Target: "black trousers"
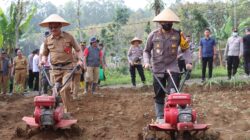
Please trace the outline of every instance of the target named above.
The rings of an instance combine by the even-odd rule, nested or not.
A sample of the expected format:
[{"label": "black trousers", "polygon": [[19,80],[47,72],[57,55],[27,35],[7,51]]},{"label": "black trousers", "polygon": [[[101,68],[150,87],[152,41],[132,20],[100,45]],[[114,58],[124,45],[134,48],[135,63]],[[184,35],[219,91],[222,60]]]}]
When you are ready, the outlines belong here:
[{"label": "black trousers", "polygon": [[[42,88],[42,92],[45,94],[49,93],[48,92],[49,81],[47,81],[51,79],[48,79],[47,80],[45,73],[43,73],[41,74],[42,78],[42,83],[40,84],[43,84],[39,86],[43,86],[40,88]],[[49,73],[49,69],[45,69],[46,75],[47,73],[48,78],[50,77]]]},{"label": "black trousers", "polygon": [[228,74],[228,78],[232,78],[231,77],[232,74],[233,76],[237,73],[237,69],[239,65],[240,60],[239,57],[239,56],[228,56],[227,61],[227,66]]},{"label": "black trousers", "polygon": [[145,78],[144,71],[142,65],[141,64],[139,65],[130,65],[130,68],[129,68],[131,76],[131,81],[134,86],[136,86],[136,68],[141,78],[141,81],[144,82],[145,82],[146,79]]},{"label": "black trousers", "polygon": [[34,78],[35,80],[34,91],[39,91],[39,72],[33,72]]},{"label": "black trousers", "polygon": [[29,88],[29,89],[33,89],[33,87],[34,75],[32,70],[29,70],[28,84]]},{"label": "black trousers", "polygon": [[[154,76],[153,81],[153,86],[154,88],[155,96],[154,98],[156,103],[160,104],[164,104],[165,100],[165,94],[166,94],[162,88],[161,87],[157,80],[156,80]],[[164,74],[164,77],[157,77],[161,83],[164,87],[164,88],[166,87],[166,83],[168,83],[167,88],[168,89],[166,89],[168,93],[171,93],[172,89],[175,89],[174,83],[172,82],[171,78],[168,74]],[[173,79],[178,89],[179,86],[180,80],[180,74],[178,73],[173,73],[171,72]]]},{"label": "black trousers", "polygon": [[186,65],[185,60],[178,60],[178,65],[180,72],[186,71],[184,72],[188,71],[186,69]]},{"label": "black trousers", "polygon": [[244,53],[244,66],[245,72],[248,76],[250,73],[250,53]]},{"label": "black trousers", "polygon": [[213,77],[212,76],[213,64],[213,57],[203,57],[202,60],[202,80],[205,80],[206,74],[206,68],[208,64],[209,73],[207,74],[209,74],[209,78]]}]

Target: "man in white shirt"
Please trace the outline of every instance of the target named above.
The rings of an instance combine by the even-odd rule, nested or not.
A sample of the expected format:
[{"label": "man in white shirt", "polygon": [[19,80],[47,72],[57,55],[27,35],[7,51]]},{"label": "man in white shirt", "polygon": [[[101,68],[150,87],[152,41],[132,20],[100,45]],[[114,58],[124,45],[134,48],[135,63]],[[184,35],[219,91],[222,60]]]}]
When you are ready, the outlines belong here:
[{"label": "man in white shirt", "polygon": [[33,58],[33,73],[35,80],[34,92],[35,91],[39,91],[39,50],[38,49],[34,51],[34,55],[35,54]]},{"label": "man in white shirt", "polygon": [[242,39],[238,34],[238,33],[237,29],[233,29],[232,36],[228,38],[228,39],[225,50],[224,55],[225,59],[226,57],[227,62],[228,80],[232,79],[231,78],[231,76],[234,76],[237,72],[238,67],[240,62],[240,59],[243,55],[243,44]]}]

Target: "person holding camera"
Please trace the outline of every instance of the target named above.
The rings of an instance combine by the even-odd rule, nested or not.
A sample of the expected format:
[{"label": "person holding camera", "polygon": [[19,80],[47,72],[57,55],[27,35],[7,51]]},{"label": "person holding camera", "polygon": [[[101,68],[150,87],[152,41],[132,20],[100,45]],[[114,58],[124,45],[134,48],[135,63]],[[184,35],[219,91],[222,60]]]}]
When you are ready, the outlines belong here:
[{"label": "person holding camera", "polygon": [[142,42],[142,40],[136,37],[133,39],[132,39],[130,43],[131,43],[131,47],[129,48],[128,53],[129,68],[131,76],[131,80],[133,87],[136,87],[136,68],[141,78],[142,83],[145,84],[146,79],[145,78],[144,71],[142,65],[141,60],[143,56],[143,48],[139,46]]}]

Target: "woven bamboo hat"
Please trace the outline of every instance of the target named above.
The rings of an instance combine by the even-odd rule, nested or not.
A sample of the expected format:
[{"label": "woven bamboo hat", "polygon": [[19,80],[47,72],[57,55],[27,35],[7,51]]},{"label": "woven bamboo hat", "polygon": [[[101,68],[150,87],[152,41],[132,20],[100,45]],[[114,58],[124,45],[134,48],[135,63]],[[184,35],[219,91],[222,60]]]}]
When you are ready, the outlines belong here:
[{"label": "woven bamboo hat", "polygon": [[173,22],[177,23],[181,21],[180,20],[178,16],[171,10],[168,8],[166,9],[164,9],[161,13],[154,17],[153,21],[156,22]]},{"label": "woven bamboo hat", "polygon": [[130,43],[132,44],[136,41],[138,41],[140,45],[142,42],[142,40],[137,37],[134,37],[131,41]]},{"label": "woven bamboo hat", "polygon": [[51,15],[41,22],[39,25],[43,27],[49,27],[49,23],[56,22],[62,23],[62,26],[67,26],[71,24],[65,20],[60,16],[56,14],[51,14]]}]

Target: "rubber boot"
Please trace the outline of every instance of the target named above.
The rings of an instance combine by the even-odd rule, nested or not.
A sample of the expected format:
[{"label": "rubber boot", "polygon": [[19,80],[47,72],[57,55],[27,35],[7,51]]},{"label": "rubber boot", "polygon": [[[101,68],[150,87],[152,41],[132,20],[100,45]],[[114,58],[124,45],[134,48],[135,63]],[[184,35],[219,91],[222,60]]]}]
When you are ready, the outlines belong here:
[{"label": "rubber boot", "polygon": [[91,93],[94,94],[95,94],[96,89],[97,85],[97,83],[92,83],[92,88]]},{"label": "rubber boot", "polygon": [[88,92],[89,83],[87,81],[85,84],[84,94],[86,95]]},{"label": "rubber boot", "polygon": [[83,89],[84,89],[84,81],[81,81],[80,84],[80,88]]},{"label": "rubber boot", "polygon": [[155,103],[155,107],[156,119],[156,123],[164,123],[164,104]]}]

